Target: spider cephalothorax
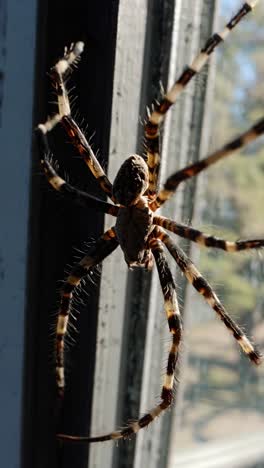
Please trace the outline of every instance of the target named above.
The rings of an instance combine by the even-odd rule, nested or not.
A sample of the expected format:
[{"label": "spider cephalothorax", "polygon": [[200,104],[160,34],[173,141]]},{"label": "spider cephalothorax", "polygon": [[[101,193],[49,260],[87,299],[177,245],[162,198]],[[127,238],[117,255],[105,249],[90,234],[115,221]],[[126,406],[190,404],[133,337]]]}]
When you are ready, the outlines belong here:
[{"label": "spider cephalothorax", "polygon": [[140,197],[144,194],[148,187],[149,181],[148,167],[144,160],[141,156],[137,155],[132,155],[124,161],[119,170],[114,180],[113,185],[113,195],[116,202],[121,205],[128,207],[132,205],[136,205]]},{"label": "spider cephalothorax", "polygon": [[166,259],[164,245],[187,279],[214,311],[232,335],[251,362],[257,364],[261,363],[261,355],[237,324],[231,318],[210,285],[200,273],[192,262],[170,236],[166,230],[204,246],[217,248],[230,252],[264,247],[264,239],[257,239],[233,242],[207,235],[197,230],[161,216],[155,215],[156,210],[174,194],[181,183],[198,174],[219,160],[226,157],[264,133],[264,118],[240,136],[205,158],[180,170],[168,178],[162,190],[158,190],[158,182],[160,163],[160,126],[168,109],[174,104],[178,96],[192,78],[203,66],[217,45],[223,41],[244,16],[252,10],[258,0],[252,0],[246,2],[227,24],[223,31],[210,37],[191,65],[184,70],[173,86],[162,99],[160,103],[155,103],[147,118],[145,129],[146,163],[142,156],[132,155],[122,165],[112,185],[98,161],[84,135],[72,117],[65,82],[71,66],[79,57],[83,49],[83,43],[79,42],[71,47],[53,68],[51,77],[58,94],[58,113],[46,122],[38,126],[44,148],[48,151],[47,133],[60,121],[64,127],[68,135],[103,190],[115,204],[107,203],[77,189],[69,184],[58,175],[45,154],[41,163],[48,181],[53,188],[70,199],[85,206],[91,206],[117,218],[115,226],[107,230],[96,242],[81,261],[72,268],[61,289],[61,298],[56,331],[56,374],[58,393],[62,399],[64,392],[64,342],[74,291],[91,269],[109,255],[120,245],[124,253],[125,259],[129,267],[137,266],[150,268],[153,260],[157,268],[164,300],[164,306],[171,338],[166,370],[161,393],[161,401],[147,413],[136,421],[128,423],[127,427],[98,437],[57,435],[62,439],[94,442],[126,438],[136,433],[151,422],[170,406],[172,402],[175,369],[178,358],[182,331],[181,318],[177,300],[176,287]]}]

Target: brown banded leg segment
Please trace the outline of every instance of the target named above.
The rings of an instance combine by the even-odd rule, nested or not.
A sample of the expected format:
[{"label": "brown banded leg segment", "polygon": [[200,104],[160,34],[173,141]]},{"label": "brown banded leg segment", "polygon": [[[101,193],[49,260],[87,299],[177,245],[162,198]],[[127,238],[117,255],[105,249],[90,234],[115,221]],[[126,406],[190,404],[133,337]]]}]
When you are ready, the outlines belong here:
[{"label": "brown banded leg segment", "polygon": [[80,41],[71,45],[69,51],[66,47],[65,50],[64,57],[59,60],[56,64],[51,70],[50,75],[57,94],[59,114],[61,118],[66,115],[70,115],[71,113],[70,105],[65,80],[69,74],[72,68],[79,60],[84,48],[84,43]]},{"label": "brown banded leg segment", "polygon": [[67,440],[79,442],[98,442],[110,440],[126,439],[135,434],[141,429],[147,426],[164,411],[171,405],[173,397],[173,389],[175,369],[176,365],[181,337],[182,328],[174,281],[164,254],[163,246],[159,240],[152,239],[149,244],[154,256],[156,263],[163,294],[166,314],[170,331],[172,335],[172,341],[169,352],[166,371],[162,388],[161,397],[161,402],[150,410],[150,411],[136,421],[129,423],[126,428],[105,435],[94,437],[78,436],[74,436],[62,434],[58,434],[57,437],[62,440]]},{"label": "brown banded leg segment", "polygon": [[[158,183],[160,167],[160,133],[159,124],[153,124],[151,120],[152,113],[148,119],[147,123],[145,125],[145,132],[144,130],[146,152],[147,158],[147,162],[149,173],[149,185],[147,193],[150,200],[155,199],[158,188]],[[160,105],[157,108],[159,111]]]},{"label": "brown banded leg segment", "polygon": [[264,133],[264,117],[259,122],[255,124],[247,131],[207,157],[196,162],[178,171],[169,177],[165,183],[163,189],[158,194],[156,199],[150,204],[150,208],[155,211],[174,194],[180,184],[188,179],[197,175],[218,161],[226,157],[235,153],[251,142],[255,140]]},{"label": "brown banded leg segment", "polygon": [[50,185],[61,194],[65,198],[70,201],[72,201],[85,208],[94,208],[99,211],[109,214],[113,216],[117,216],[119,209],[119,207],[106,202],[101,200],[94,196],[82,191],[77,189],[68,183],[58,175],[52,165],[48,159],[42,159],[41,162],[41,166],[44,173]]},{"label": "brown banded leg segment", "polygon": [[97,159],[92,149],[84,135],[76,123],[70,115],[63,117],[61,122],[67,133],[70,138],[71,142],[78,151],[82,157],[99,184],[101,188],[109,197],[113,199],[112,192],[112,185],[105,173],[103,169]]},{"label": "brown banded leg segment", "polygon": [[145,136],[147,152],[147,162],[149,169],[150,182],[148,196],[153,199],[156,194],[160,163],[159,140],[160,126],[164,119],[165,114],[174,103],[179,95],[184,89],[191,79],[200,71],[207,61],[211,54],[220,43],[224,41],[234,27],[254,8],[258,1],[259,0],[252,0],[244,3],[240,9],[231,19],[226,25],[222,32],[213,34],[207,41],[199,53],[194,59],[190,66],[187,66],[170,90],[164,96],[160,103],[154,105],[154,109],[150,114],[145,125]]},{"label": "brown banded leg segment", "polygon": [[44,135],[45,134],[53,129],[58,122],[60,122],[63,116],[71,114],[70,105],[67,91],[65,83],[65,79],[69,74],[74,66],[79,60],[84,48],[84,43],[80,41],[75,44],[72,44],[69,50],[65,47],[65,52],[63,57],[59,59],[55,66],[50,70],[50,75],[52,82],[57,94],[58,104],[58,113],[52,117],[48,119],[45,123],[37,125]]},{"label": "brown banded leg segment", "polygon": [[[113,199],[112,194],[112,185],[105,173],[103,169],[97,159],[92,149],[84,135],[78,126],[69,114],[68,116],[63,117],[62,119],[56,120],[56,124],[59,120],[66,130],[70,138],[73,145],[77,148],[78,152],[82,155],[85,162],[98,182],[103,191],[111,198]],[[50,153],[47,136],[48,128],[46,125],[50,120],[43,124],[39,124],[38,127],[39,143],[41,147],[41,151],[44,156],[44,158]]]},{"label": "brown banded leg segment", "polygon": [[87,255],[76,265],[72,269],[69,275],[63,285],[61,291],[61,297],[56,330],[56,379],[59,397],[63,397],[65,385],[64,372],[64,343],[73,296],[75,288],[79,286],[82,279],[89,273],[90,269],[101,262],[106,257],[112,253],[118,245],[115,232],[113,228],[111,228],[102,235],[90,249]]},{"label": "brown banded leg segment", "polygon": [[[103,212],[116,216],[119,209],[118,207],[105,202],[91,195],[81,191],[73,187],[60,177],[52,166],[50,161],[51,159],[49,156],[51,153],[49,146],[47,135],[43,130],[42,125],[39,125],[37,132],[40,150],[43,158],[41,161],[41,167],[48,181],[53,188],[63,194],[64,198],[68,198],[85,207],[93,207]],[[112,192],[112,186],[103,172],[103,171],[91,149],[91,153],[90,163],[93,168],[95,173],[98,174],[100,167],[103,174],[100,179],[100,184],[104,190],[108,186],[108,191]],[[79,131],[81,137],[86,141],[80,130]],[[90,148],[87,142],[88,147]]]},{"label": "brown banded leg segment", "polygon": [[176,293],[176,286],[174,281],[166,259],[163,247],[160,240],[156,239],[150,240],[150,246],[156,262],[160,282],[164,299],[164,303],[169,329],[172,336],[172,342],[168,359],[166,372],[161,395],[162,403],[159,405],[163,411],[165,409],[171,404],[173,396],[173,389],[175,369],[178,355],[182,332],[182,326],[179,308]]},{"label": "brown banded leg segment", "polygon": [[61,58],[51,70],[50,74],[53,85],[56,90],[58,102],[58,114],[46,121],[46,123],[38,125],[38,129],[42,134],[42,139],[44,146],[48,146],[46,138],[47,133],[52,130],[57,123],[61,122],[70,138],[72,143],[83,157],[85,162],[98,182],[103,191],[112,199],[112,185],[106,175],[87,140],[82,132],[71,116],[71,110],[65,80],[72,68],[78,61],[83,50],[84,46],[84,42],[78,42],[72,45],[69,50],[65,49],[65,53],[63,58]]},{"label": "brown banded leg segment", "polygon": [[241,348],[251,361],[257,365],[261,363],[262,357],[260,353],[256,349],[236,323],[232,319],[226,311],[219,299],[208,282],[202,276],[193,263],[184,253],[160,227],[159,229],[159,237],[165,245],[188,280],[193,286],[204,298],[213,310],[214,309],[218,316],[237,341]]},{"label": "brown banded leg segment", "polygon": [[154,216],[153,220],[153,224],[160,226],[174,233],[179,236],[197,243],[203,246],[216,248],[221,249],[228,252],[236,252],[244,250],[254,249],[258,249],[264,247],[264,239],[259,239],[239,240],[234,242],[225,240],[214,236],[208,235],[198,230],[183,224],[181,224],[167,218],[160,216]]},{"label": "brown banded leg segment", "polygon": [[78,42],[74,45],[72,45],[69,51],[66,50],[64,57],[51,69],[51,76],[57,93],[59,113],[62,125],[63,125],[72,143],[77,149],[80,155],[82,155],[85,162],[96,179],[104,192],[112,198],[112,186],[103,169],[97,159],[92,149],[84,135],[76,123],[71,116],[71,112],[69,100],[66,87],[64,80],[65,74],[67,74],[72,66],[79,58],[83,50],[84,46],[83,42]]}]

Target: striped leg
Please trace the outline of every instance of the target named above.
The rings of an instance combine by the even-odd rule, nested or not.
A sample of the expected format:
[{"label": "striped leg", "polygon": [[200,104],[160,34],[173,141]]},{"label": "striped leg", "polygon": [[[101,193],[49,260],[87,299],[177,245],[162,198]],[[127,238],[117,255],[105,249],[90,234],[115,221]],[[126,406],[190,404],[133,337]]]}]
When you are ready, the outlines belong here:
[{"label": "striped leg", "polygon": [[109,440],[125,439],[135,434],[141,429],[147,426],[164,411],[171,405],[173,397],[173,389],[175,369],[178,356],[179,345],[181,338],[182,328],[179,309],[176,294],[176,288],[167,262],[165,256],[163,247],[160,241],[156,239],[152,239],[149,244],[155,258],[163,294],[166,314],[170,331],[172,335],[172,341],[169,352],[166,371],[162,388],[161,397],[161,402],[138,420],[128,424],[126,428],[102,436],[94,437],[82,437],[59,434],[58,438],[64,440],[94,442],[99,442]]},{"label": "striped leg", "polygon": [[38,124],[38,129],[42,136],[43,143],[47,146],[47,133],[53,129],[55,125],[59,122],[63,125],[73,145],[77,148],[78,152],[82,155],[85,162],[96,179],[97,179],[100,186],[105,193],[112,198],[112,186],[103,169],[97,159],[92,149],[84,135],[76,123],[71,116],[70,104],[65,81],[70,72],[72,67],[77,63],[85,45],[81,42],[77,42],[76,44],[71,46],[69,50],[65,49],[64,57],[60,59],[52,69],[50,74],[52,82],[57,94],[58,104],[58,114],[49,119],[43,124]]},{"label": "striped leg", "polygon": [[65,281],[61,290],[61,298],[56,331],[56,379],[59,397],[63,398],[65,385],[64,372],[64,343],[69,317],[73,297],[73,293],[76,287],[80,285],[82,278],[88,275],[90,269],[101,262],[106,257],[112,253],[118,245],[115,232],[113,228],[111,228],[103,234],[91,248],[88,253],[77,265],[73,267],[70,274]]},{"label": "striped leg", "polygon": [[228,156],[233,154],[241,149],[249,143],[255,140],[264,133],[264,118],[263,118],[244,133],[225,145],[220,149],[214,152],[207,157],[196,162],[178,171],[169,177],[165,183],[163,189],[158,194],[156,199],[150,205],[151,209],[155,211],[174,194],[180,184],[188,179],[197,175],[218,161]]},{"label": "striped leg", "polygon": [[212,307],[228,329],[233,335],[244,352],[253,363],[260,364],[262,356],[261,355],[252,344],[243,332],[228,314],[210,285],[202,276],[190,259],[185,254],[160,227],[159,229],[159,237],[166,246],[169,251],[188,280],[193,286],[204,298],[208,304]]},{"label": "striped leg", "polygon": [[67,133],[72,143],[76,148],[82,157],[99,184],[102,190],[114,201],[112,194],[112,185],[105,173],[102,167],[98,161],[92,149],[84,135],[81,130],[69,114],[63,118],[61,122]]},{"label": "striped leg", "polygon": [[69,100],[67,90],[64,82],[65,78],[67,78],[73,67],[79,60],[84,48],[84,42],[77,42],[76,44],[72,44],[69,50],[65,47],[64,55],[55,65],[51,70],[50,75],[53,85],[56,90],[58,102],[58,113],[53,116],[54,117],[48,119],[44,124],[39,124],[38,127],[42,132],[44,134],[52,130],[61,120],[65,115],[70,115],[71,113]]},{"label": "striped leg", "polygon": [[184,89],[191,79],[200,71],[207,61],[209,57],[216,47],[223,41],[224,41],[234,27],[254,8],[258,1],[259,0],[248,0],[232,18],[227,24],[222,32],[214,34],[209,38],[200,52],[194,59],[190,66],[185,69],[172,87],[158,104],[154,106],[154,110],[149,114],[145,128],[145,134],[147,154],[147,161],[149,169],[150,182],[148,194],[150,198],[154,199],[157,191],[157,187],[160,163],[159,144],[160,132],[159,128],[164,119],[165,114],[174,103],[179,95]]},{"label": "striped leg", "polygon": [[67,200],[72,201],[85,208],[95,208],[99,211],[110,214],[113,216],[117,216],[119,209],[119,207],[103,201],[94,196],[87,193],[79,190],[69,184],[58,175],[48,159],[41,160],[41,165],[44,173],[50,185],[67,199]]},{"label": "striped leg", "polygon": [[234,242],[225,240],[217,237],[205,234],[199,230],[195,229],[183,224],[180,224],[167,218],[160,216],[154,216],[153,220],[153,224],[160,226],[174,233],[179,236],[190,240],[199,244],[199,245],[221,249],[228,252],[235,252],[243,250],[258,249],[264,247],[264,239],[259,239],[239,240]]}]

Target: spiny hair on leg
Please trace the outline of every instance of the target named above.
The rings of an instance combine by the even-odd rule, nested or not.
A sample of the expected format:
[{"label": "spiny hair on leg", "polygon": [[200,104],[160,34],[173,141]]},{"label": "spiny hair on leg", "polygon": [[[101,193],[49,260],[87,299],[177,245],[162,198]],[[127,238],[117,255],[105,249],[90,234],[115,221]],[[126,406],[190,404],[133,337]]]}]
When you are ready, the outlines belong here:
[{"label": "spiny hair on leg", "polygon": [[259,351],[249,340],[245,334],[227,312],[212,287],[203,276],[202,276],[193,263],[186,255],[179,246],[173,242],[170,236],[161,228],[159,228],[162,240],[186,277],[187,279],[198,292],[203,296],[205,300],[214,311],[235,339],[245,354],[254,364],[259,365],[262,360],[262,355]]},{"label": "spiny hair on leg", "polygon": [[[73,303],[76,299],[76,302],[79,301],[79,297],[83,294],[89,297],[94,289],[94,286],[98,287],[98,282],[100,278],[101,272],[101,263],[90,268],[87,272],[86,276],[80,280],[80,283],[75,287],[73,298]],[[78,255],[74,255],[74,264],[68,264],[65,269],[65,275],[69,276],[74,265],[76,265],[80,261],[82,257],[89,254],[89,250],[86,248],[82,250],[76,248]],[[93,245],[96,242],[91,242],[89,246]]]},{"label": "spiny hair on leg", "polygon": [[77,341],[77,340],[75,337],[75,336],[80,334],[80,333],[79,329],[75,326],[73,325],[72,320],[72,319],[74,308],[70,311],[69,318],[69,319],[67,327],[67,332],[64,339],[64,344],[65,350],[69,350],[76,345]]},{"label": "spiny hair on leg", "polygon": [[50,150],[48,154],[46,154],[44,160],[48,162],[56,172],[58,172],[60,168],[60,167],[59,163],[57,159],[55,159],[54,155],[51,150]]},{"label": "spiny hair on leg", "polygon": [[74,44],[73,42],[69,48],[65,47],[64,51],[64,55],[63,58],[59,59],[58,61],[53,68],[57,71],[58,74],[63,75],[67,72],[71,70],[73,65],[77,63],[78,63],[79,58],[82,53],[84,49],[84,43],[81,41],[77,42]]}]

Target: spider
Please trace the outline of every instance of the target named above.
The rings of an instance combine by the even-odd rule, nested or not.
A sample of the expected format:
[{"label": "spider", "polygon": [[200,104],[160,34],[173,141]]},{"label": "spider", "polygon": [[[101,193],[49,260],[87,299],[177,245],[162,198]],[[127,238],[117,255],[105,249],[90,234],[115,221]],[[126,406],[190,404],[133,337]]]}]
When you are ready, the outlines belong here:
[{"label": "spider", "polygon": [[[165,256],[165,247],[174,259],[180,269],[192,285],[204,298],[233,336],[250,361],[257,365],[261,363],[262,356],[235,322],[231,318],[208,282],[200,273],[192,262],[170,236],[167,231],[204,246],[217,248],[229,252],[260,248],[264,246],[264,239],[241,240],[233,242],[211,236],[188,226],[155,214],[157,210],[172,197],[182,182],[197,175],[213,164],[239,150],[264,132],[264,117],[248,130],[205,158],[186,167],[171,175],[166,181],[162,190],[157,189],[160,167],[160,131],[165,115],[189,82],[202,68],[215,48],[224,41],[231,31],[253,8],[257,4],[257,0],[246,1],[226,25],[222,32],[211,36],[191,64],[185,69],[172,87],[149,111],[144,125],[146,156],[134,154],[127,158],[121,166],[112,185],[98,161],[89,143],[71,115],[70,104],[66,87],[66,80],[74,66],[78,61],[85,45],[80,41],[65,50],[64,55],[51,70],[50,76],[58,97],[58,113],[38,127],[43,154],[41,162],[42,169],[50,185],[63,195],[86,206],[93,207],[116,218],[116,223],[99,238],[79,263],[74,266],[62,287],[56,332],[56,379],[59,398],[63,399],[65,386],[64,371],[64,343],[74,291],[91,270],[108,256],[120,245],[127,265],[132,269],[138,267],[151,270],[155,262],[158,272],[171,339],[166,370],[162,387],[160,402],[148,412],[134,422],[129,422],[125,428],[104,435],[93,437],[58,434],[59,439],[78,441],[96,442],[121,439],[126,439],[148,425],[172,405],[176,367],[182,335],[182,325],[174,281]],[[70,185],[58,175],[49,156],[49,149],[47,135],[58,123],[62,125],[103,191],[111,199],[113,203],[103,201]]]}]

